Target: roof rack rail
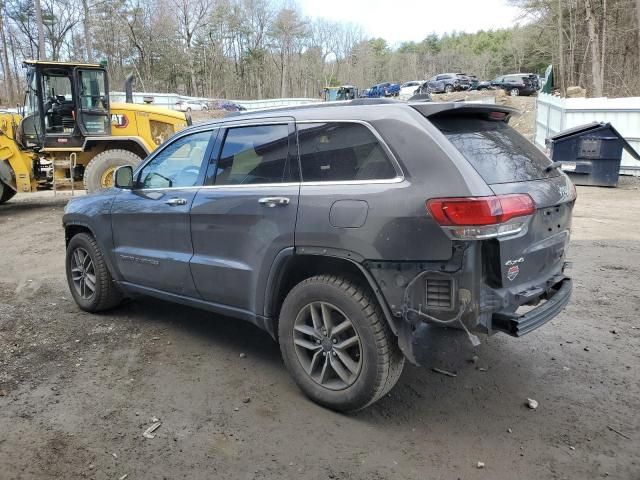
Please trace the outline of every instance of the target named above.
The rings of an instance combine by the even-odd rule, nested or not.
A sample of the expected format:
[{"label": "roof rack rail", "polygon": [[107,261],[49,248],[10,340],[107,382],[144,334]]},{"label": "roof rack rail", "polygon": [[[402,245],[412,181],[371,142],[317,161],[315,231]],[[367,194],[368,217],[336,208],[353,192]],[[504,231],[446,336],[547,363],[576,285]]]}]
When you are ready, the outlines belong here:
[{"label": "roof rack rail", "polygon": [[285,111],[333,107],[336,106],[356,106],[405,103],[398,100],[386,98],[357,98],[359,99],[327,102],[320,102],[288,106],[280,106],[263,108],[241,112],[229,112],[223,116],[224,118],[249,115],[255,113],[262,113],[274,111],[280,112]]}]

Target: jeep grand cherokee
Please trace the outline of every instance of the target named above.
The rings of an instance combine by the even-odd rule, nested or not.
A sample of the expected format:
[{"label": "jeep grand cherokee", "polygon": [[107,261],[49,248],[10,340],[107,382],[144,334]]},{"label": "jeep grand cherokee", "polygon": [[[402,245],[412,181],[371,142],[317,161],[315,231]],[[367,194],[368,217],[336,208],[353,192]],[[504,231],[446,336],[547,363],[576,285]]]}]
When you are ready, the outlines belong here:
[{"label": "jeep grand cherokee", "polygon": [[237,115],[185,129],[153,153],[138,168],[122,167],[116,171],[116,188],[70,201],[63,219],[67,244],[66,270],[70,290],[79,307],[91,313],[112,308],[126,296],[149,295],[254,323],[278,340],[287,370],[307,396],[326,407],[344,411],[360,409],[384,396],[398,380],[406,358],[416,363],[415,344],[428,325],[461,328],[475,344],[479,333],[522,336],[556,316],[570,299],[571,281],[563,272],[576,189],[548,158],[507,124],[514,111],[501,106],[452,103],[403,103],[386,100],[356,100],[348,103],[308,106]]}]

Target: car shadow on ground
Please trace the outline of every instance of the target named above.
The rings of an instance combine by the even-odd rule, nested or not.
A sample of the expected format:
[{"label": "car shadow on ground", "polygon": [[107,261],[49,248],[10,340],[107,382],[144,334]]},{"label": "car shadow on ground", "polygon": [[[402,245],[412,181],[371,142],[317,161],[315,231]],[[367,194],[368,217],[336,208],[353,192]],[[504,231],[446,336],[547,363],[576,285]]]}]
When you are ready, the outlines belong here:
[{"label": "car shadow on ground", "polygon": [[231,352],[250,353],[255,358],[281,368],[280,352],[277,344],[268,333],[246,321],[220,315],[197,309],[152,298],[140,297],[127,302],[114,313],[135,318],[140,321],[151,322],[162,328],[166,327],[200,339],[217,347],[227,349]]},{"label": "car shadow on ground", "polygon": [[[504,398],[501,389],[502,382],[508,391],[528,391],[532,381],[527,371],[532,360],[523,349],[519,349],[506,338],[494,340],[488,345],[484,336],[481,347],[473,348],[464,331],[438,329],[420,339],[421,348],[417,351],[422,366],[416,366],[406,363],[402,377],[390,394],[365,410],[347,415],[351,421],[379,426],[404,424],[408,427],[413,424],[416,414],[426,422],[440,422],[444,412],[460,412],[460,417],[486,416],[488,411],[499,412],[501,402],[514,400]],[[247,322],[150,298],[137,298],[113,312],[118,316],[128,317],[160,329],[166,329],[170,335],[184,335],[222,352],[224,357],[232,357],[245,353],[273,373],[273,378],[287,378],[278,345],[267,333]],[[307,408],[317,409],[317,414],[329,418],[340,415],[313,404],[293,384],[291,379],[287,385],[274,385],[277,390],[284,387],[298,397],[290,400],[305,403]],[[521,372],[514,372],[513,364],[521,364]],[[247,375],[239,365],[237,375]],[[434,371],[434,367],[455,376]],[[486,369],[491,364],[491,373]],[[481,358],[474,361],[476,354]]]}]

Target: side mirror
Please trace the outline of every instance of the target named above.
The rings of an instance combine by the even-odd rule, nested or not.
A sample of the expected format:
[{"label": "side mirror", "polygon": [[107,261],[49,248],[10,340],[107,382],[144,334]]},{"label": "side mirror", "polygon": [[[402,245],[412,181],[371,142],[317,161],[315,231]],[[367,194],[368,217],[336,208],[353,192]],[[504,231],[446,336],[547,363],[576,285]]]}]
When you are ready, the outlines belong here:
[{"label": "side mirror", "polygon": [[127,165],[118,167],[115,171],[115,179],[114,184],[116,188],[125,189],[132,189],[133,185],[133,168]]}]

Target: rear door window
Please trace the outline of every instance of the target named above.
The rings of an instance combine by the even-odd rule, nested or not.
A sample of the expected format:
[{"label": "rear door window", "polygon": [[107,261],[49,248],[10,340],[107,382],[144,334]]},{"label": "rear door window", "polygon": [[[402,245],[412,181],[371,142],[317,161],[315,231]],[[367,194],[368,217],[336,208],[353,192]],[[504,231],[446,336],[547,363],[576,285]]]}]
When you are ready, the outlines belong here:
[{"label": "rear door window", "polygon": [[560,175],[557,168],[547,173],[546,169],[550,164],[550,160],[536,147],[524,137],[503,121],[492,121],[477,117],[453,116],[429,117],[429,119],[463,155],[471,164],[488,184],[494,184],[527,181],[547,178]]},{"label": "rear door window", "polygon": [[340,122],[324,123],[298,124],[298,138],[302,177],[303,182],[374,180],[390,179],[395,178],[397,174],[386,153],[373,133],[365,126],[358,123]]}]

